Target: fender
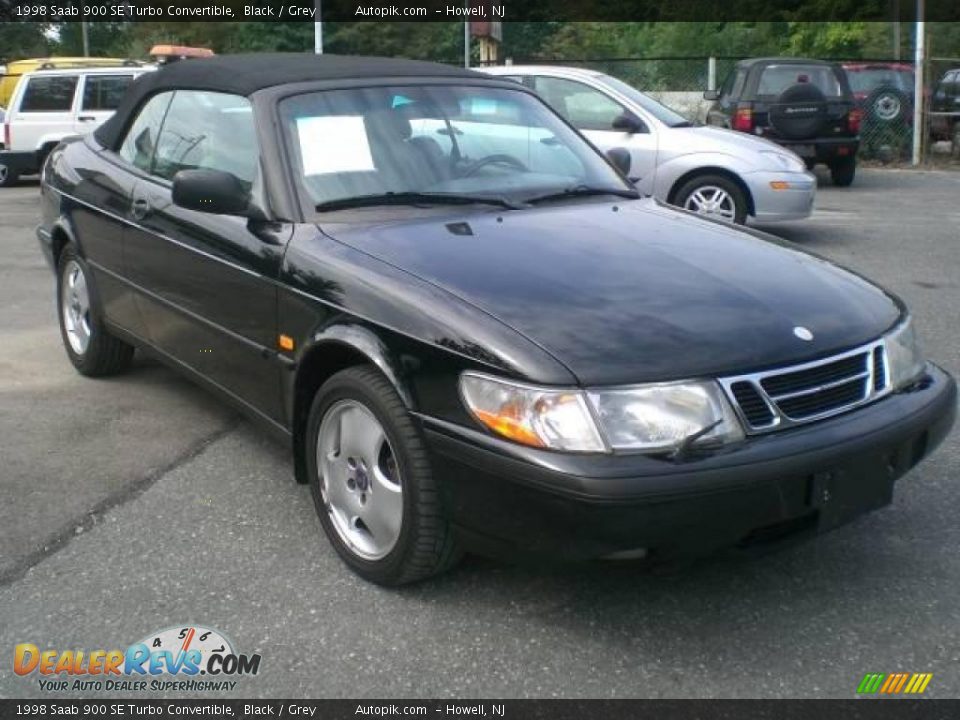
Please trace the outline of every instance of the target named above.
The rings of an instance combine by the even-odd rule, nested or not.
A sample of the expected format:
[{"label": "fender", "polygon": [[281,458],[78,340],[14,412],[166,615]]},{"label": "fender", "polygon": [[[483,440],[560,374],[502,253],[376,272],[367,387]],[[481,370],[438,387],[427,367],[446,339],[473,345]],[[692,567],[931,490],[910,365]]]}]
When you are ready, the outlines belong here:
[{"label": "fender", "polygon": [[399,365],[383,342],[374,332],[363,326],[355,324],[335,324],[326,327],[312,336],[307,346],[303,350],[301,358],[327,345],[335,344],[344,345],[363,356],[383,373],[397,392],[408,409],[414,409],[414,402],[408,389],[401,379],[402,373]]},{"label": "fender", "polygon": [[[402,382],[399,364],[379,337],[366,327],[352,323],[340,323],[330,325],[312,335],[298,356],[297,362],[290,365],[292,379],[286,385],[286,404],[290,424],[294,463],[295,480],[302,485],[310,482],[303,458],[304,436],[309,404],[300,404],[304,399],[299,392],[304,368],[315,364],[307,360],[317,354],[324,356],[324,350],[339,351],[347,350],[350,355],[362,357],[381,371],[397,392],[405,406],[410,410],[414,410],[414,402],[407,386]],[[335,372],[343,368],[335,360],[333,366],[325,369]],[[326,377],[306,381],[318,386]]]},{"label": "fender", "polygon": [[744,175],[756,169],[755,167],[735,156],[724,153],[714,153],[694,152],[672,158],[658,166],[655,181],[654,195],[659,198],[667,199],[673,187],[679,178],[694,170],[702,170],[707,173],[712,167],[738,176],[745,185]]}]

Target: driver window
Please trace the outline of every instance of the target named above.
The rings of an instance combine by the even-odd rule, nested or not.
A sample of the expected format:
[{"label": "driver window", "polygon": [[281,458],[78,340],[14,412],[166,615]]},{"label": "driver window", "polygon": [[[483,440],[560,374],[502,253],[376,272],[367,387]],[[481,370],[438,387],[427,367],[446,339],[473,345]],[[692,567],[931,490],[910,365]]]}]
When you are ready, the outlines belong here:
[{"label": "driver window", "polygon": [[173,94],[171,91],[152,96],[142,107],[135,120],[127,132],[118,154],[127,162],[146,172],[150,171],[162,122]]},{"label": "driver window", "polygon": [[169,107],[157,145],[152,173],[170,181],[176,173],[185,169],[210,169],[231,173],[250,189],[257,175],[259,166],[259,155],[251,104],[246,98],[223,93],[194,91],[177,91]]},{"label": "driver window", "polygon": [[[538,76],[536,80],[536,90],[550,106],[575,127],[581,130],[614,131],[613,123],[621,115],[628,112],[625,107],[605,94],[582,83],[561,78]],[[641,132],[648,132],[645,127]]]}]

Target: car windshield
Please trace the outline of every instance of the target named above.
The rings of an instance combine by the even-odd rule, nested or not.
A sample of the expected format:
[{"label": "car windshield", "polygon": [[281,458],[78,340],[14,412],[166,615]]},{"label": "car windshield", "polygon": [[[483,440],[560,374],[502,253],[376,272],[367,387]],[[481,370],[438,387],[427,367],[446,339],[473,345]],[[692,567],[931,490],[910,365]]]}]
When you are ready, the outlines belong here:
[{"label": "car windshield", "polygon": [[757,95],[762,96],[778,96],[789,87],[795,84],[809,83],[817,87],[827,98],[837,98],[842,97],[843,91],[831,66],[790,64],[770,65],[764,69],[760,78]]},{"label": "car windshield", "polygon": [[889,68],[868,68],[864,69],[849,69],[847,73],[851,88],[856,93],[869,93],[879,88],[892,88],[904,91],[912,90],[913,82],[912,73],[906,70]]},{"label": "car windshield", "polygon": [[280,105],[281,120],[303,200],[320,211],[375,204],[413,204],[455,200],[486,202],[507,207],[553,193],[568,193],[573,196],[606,189],[618,194],[634,192],[605,159],[540,101],[526,91],[492,87],[426,84],[411,86],[351,88],[307,93],[285,99]]},{"label": "car windshield", "polygon": [[629,99],[669,127],[686,127],[691,125],[688,119],[679,113],[646,95],[627,83],[610,76],[602,76],[601,82]]}]

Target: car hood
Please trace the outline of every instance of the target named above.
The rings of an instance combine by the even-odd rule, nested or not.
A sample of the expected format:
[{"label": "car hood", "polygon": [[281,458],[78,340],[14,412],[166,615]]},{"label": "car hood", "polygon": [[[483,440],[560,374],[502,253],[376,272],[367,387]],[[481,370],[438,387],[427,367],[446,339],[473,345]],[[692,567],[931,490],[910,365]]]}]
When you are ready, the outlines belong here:
[{"label": "car hood", "polygon": [[[860,277],[822,259],[777,242],[642,200],[617,202],[576,202],[500,213],[483,211],[423,219],[323,225],[322,230],[337,240],[440,287],[508,325],[564,363],[583,385],[609,385],[729,374],[807,360],[874,340],[895,323],[902,312],[899,301]],[[796,326],[808,327],[815,338],[805,342],[793,334]]]}]

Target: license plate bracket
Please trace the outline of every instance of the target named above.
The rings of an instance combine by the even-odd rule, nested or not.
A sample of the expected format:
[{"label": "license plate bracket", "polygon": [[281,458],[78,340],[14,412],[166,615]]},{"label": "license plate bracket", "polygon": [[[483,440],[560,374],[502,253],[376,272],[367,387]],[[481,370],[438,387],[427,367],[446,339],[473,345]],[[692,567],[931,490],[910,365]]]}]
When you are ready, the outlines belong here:
[{"label": "license plate bracket", "polygon": [[874,467],[872,463],[868,468],[852,470],[837,468],[817,472],[810,476],[810,505],[819,511],[819,529],[824,530],[831,529],[847,522],[857,516],[884,506],[892,502],[893,490],[893,480],[883,467]]}]

